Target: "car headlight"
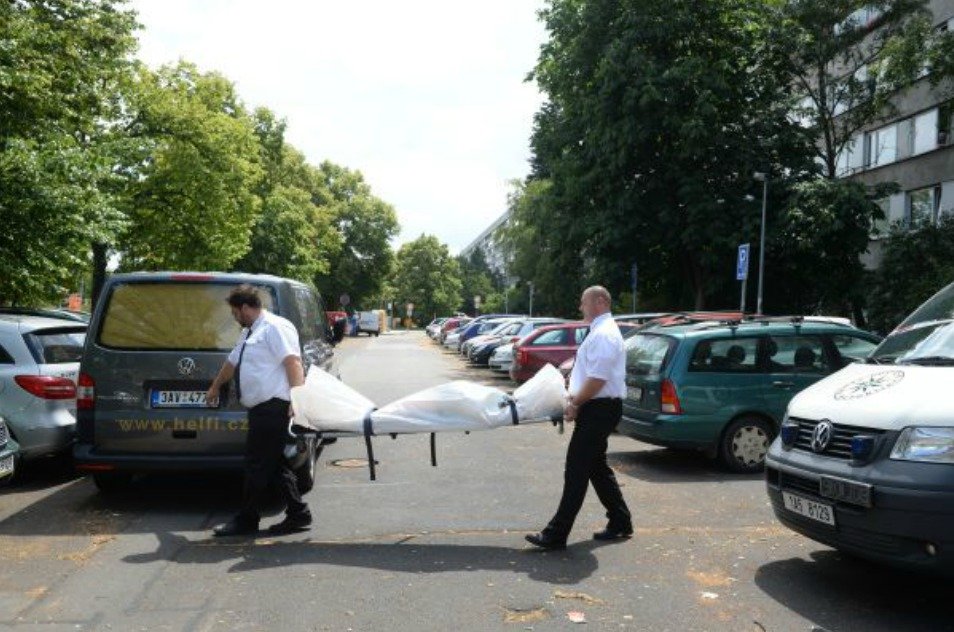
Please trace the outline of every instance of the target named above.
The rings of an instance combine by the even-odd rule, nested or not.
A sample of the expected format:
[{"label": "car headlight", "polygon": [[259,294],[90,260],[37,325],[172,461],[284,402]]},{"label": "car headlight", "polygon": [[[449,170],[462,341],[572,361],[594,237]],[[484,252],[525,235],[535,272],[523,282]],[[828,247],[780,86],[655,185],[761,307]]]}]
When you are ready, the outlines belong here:
[{"label": "car headlight", "polygon": [[912,461],[954,464],[954,427],[910,427],[903,430],[896,442],[891,454],[891,459]]}]

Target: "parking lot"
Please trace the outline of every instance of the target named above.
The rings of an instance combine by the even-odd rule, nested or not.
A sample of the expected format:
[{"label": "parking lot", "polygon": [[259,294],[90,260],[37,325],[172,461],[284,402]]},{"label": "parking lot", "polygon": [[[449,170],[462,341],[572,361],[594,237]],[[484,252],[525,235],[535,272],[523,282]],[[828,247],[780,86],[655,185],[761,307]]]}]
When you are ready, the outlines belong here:
[{"label": "parking lot", "polygon": [[[760,475],[729,474],[701,455],[655,448],[621,436],[611,437],[609,454],[637,523],[635,538],[623,543],[600,545],[589,538],[604,522],[598,500],[590,493],[565,552],[543,553],[526,546],[522,536],[543,526],[556,506],[562,483],[562,462],[567,436],[543,425],[438,437],[438,468],[430,467],[427,436],[376,439],[378,481],[369,482],[363,442],[344,439],[324,451],[317,487],[306,497],[318,519],[311,532],[278,538],[212,540],[210,526],[228,517],[239,501],[240,480],[231,476],[149,477],[117,496],[99,496],[91,482],[74,476],[68,461],[35,463],[21,482],[0,494],[0,624],[16,629],[217,630],[301,629],[310,630],[552,630],[573,628],[568,612],[582,612],[590,628],[645,630],[954,630],[945,582],[894,571],[849,558],[786,530],[773,517]],[[376,338],[347,339],[338,348],[343,379],[380,405],[417,390],[453,379],[476,379],[510,389],[509,381],[465,366],[417,332],[396,332]]]}]

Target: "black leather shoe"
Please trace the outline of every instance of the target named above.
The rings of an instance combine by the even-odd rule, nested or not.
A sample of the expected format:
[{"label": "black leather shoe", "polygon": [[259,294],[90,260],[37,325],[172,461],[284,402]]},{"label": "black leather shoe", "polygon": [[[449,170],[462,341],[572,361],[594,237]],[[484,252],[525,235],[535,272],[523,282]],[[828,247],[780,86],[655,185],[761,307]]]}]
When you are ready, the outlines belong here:
[{"label": "black leather shoe", "polygon": [[258,524],[237,519],[233,519],[228,522],[218,525],[213,528],[213,532],[215,536],[220,537],[247,535],[257,534],[258,530]]},{"label": "black leather shoe", "polygon": [[270,526],[268,530],[269,535],[282,535],[300,532],[308,529],[312,523],[312,517],[309,511],[290,515],[286,515],[285,519],[281,522]]},{"label": "black leather shoe", "polygon": [[566,538],[558,538],[554,536],[542,533],[538,533],[536,534],[529,534],[525,536],[526,541],[536,546],[546,550],[566,550]]},{"label": "black leather shoe", "polygon": [[624,528],[620,528],[609,526],[604,530],[593,534],[593,539],[600,541],[613,541],[631,538],[633,534],[633,529],[631,526]]}]

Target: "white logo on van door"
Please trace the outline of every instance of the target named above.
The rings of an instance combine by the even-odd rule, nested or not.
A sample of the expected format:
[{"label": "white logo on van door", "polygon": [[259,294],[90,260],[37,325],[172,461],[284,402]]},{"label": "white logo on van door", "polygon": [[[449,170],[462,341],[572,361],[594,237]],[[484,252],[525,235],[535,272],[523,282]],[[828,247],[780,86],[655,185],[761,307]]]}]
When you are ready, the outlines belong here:
[{"label": "white logo on van door", "polygon": [[836,400],[849,400],[863,398],[885,390],[893,386],[899,382],[905,377],[905,373],[900,370],[889,370],[873,374],[853,381],[847,384],[838,390],[834,396]]},{"label": "white logo on van door", "polygon": [[178,370],[182,375],[187,376],[191,375],[195,371],[196,365],[194,359],[187,357],[181,359],[178,363]]}]

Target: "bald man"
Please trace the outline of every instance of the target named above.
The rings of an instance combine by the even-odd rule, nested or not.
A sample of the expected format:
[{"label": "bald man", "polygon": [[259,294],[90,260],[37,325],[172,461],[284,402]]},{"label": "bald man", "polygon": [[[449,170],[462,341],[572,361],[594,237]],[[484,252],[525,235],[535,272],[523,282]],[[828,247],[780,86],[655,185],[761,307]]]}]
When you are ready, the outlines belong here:
[{"label": "bald man", "polygon": [[566,421],[576,423],[567,451],[563,494],[556,514],[541,533],[526,536],[527,541],[543,549],[560,550],[565,548],[567,539],[591,482],[606,510],[609,521],[605,529],[593,535],[594,539],[608,541],[630,538],[633,532],[632,519],[613,472],[608,465],[606,457],[608,438],[620,422],[622,414],[622,400],[625,395],[625,352],[622,335],[610,312],[612,295],[602,286],[593,286],[583,292],[580,308],[586,321],[590,326],[590,331],[580,348],[570,377],[569,398],[564,417]]}]

